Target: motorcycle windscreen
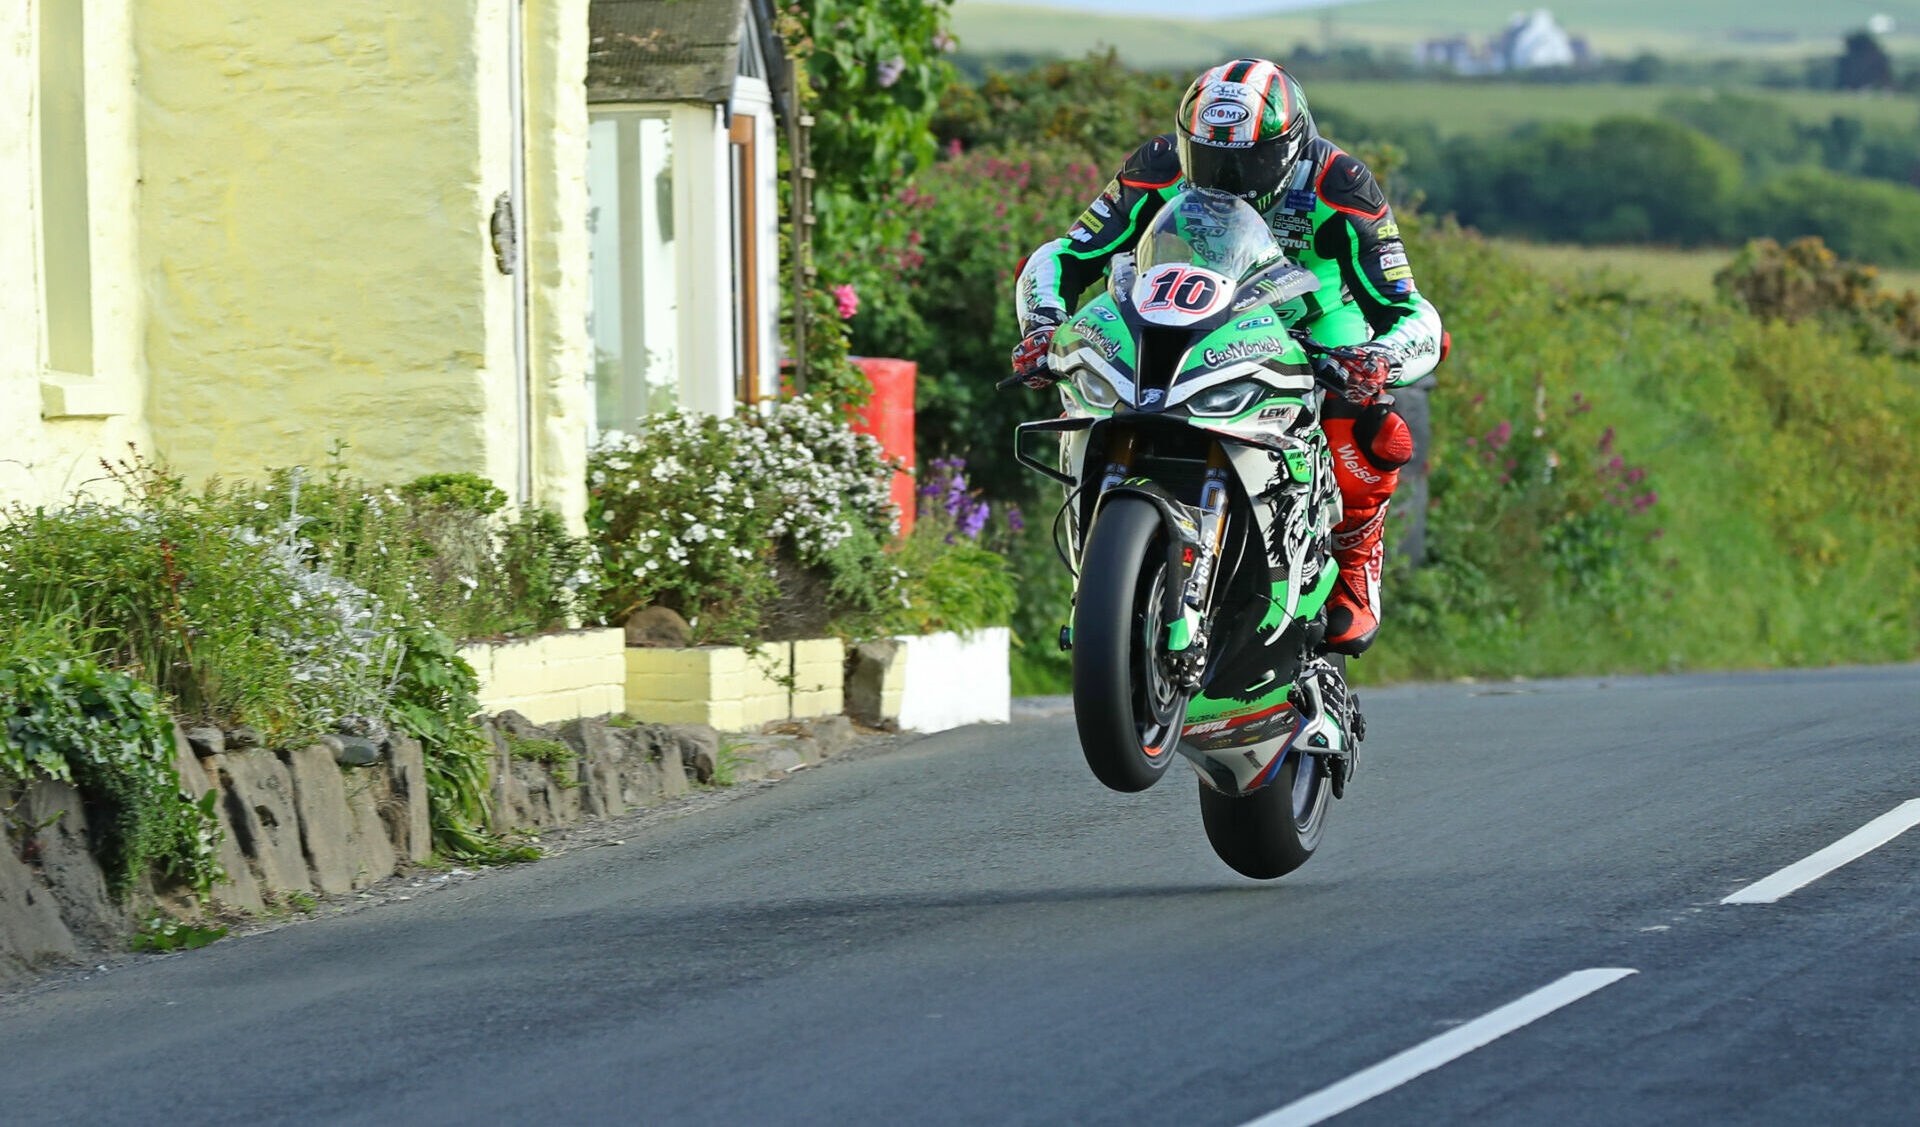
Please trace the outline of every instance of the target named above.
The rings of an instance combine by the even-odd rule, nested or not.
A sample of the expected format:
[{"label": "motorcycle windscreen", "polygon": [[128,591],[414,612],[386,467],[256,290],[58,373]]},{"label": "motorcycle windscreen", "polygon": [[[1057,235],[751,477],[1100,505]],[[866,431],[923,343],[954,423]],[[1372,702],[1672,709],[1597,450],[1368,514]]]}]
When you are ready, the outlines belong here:
[{"label": "motorcycle windscreen", "polygon": [[1135,260],[1139,275],[1146,276],[1156,268],[1171,265],[1195,267],[1230,279],[1235,287],[1252,273],[1285,257],[1261,215],[1240,198],[1221,192],[1192,188],[1176,196],[1161,208],[1137,244]]}]

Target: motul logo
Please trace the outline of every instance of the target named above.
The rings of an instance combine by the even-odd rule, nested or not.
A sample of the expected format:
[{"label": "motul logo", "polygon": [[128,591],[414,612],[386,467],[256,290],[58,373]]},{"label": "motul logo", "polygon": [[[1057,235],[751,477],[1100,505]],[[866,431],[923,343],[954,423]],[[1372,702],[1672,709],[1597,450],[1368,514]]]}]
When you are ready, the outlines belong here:
[{"label": "motul logo", "polygon": [[1184,734],[1190,736],[1210,734],[1224,730],[1232,725],[1233,721],[1229,720],[1218,720],[1190,726],[1186,728]]}]

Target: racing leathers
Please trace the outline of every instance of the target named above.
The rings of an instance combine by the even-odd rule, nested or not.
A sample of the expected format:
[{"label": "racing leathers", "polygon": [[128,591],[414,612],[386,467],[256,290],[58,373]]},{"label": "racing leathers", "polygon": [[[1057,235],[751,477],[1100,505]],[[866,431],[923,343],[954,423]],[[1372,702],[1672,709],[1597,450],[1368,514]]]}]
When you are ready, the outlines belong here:
[{"label": "racing leathers", "polygon": [[[1287,255],[1317,275],[1321,288],[1302,299],[1306,312],[1292,324],[1328,347],[1363,346],[1385,358],[1389,386],[1406,386],[1429,374],[1441,359],[1443,335],[1439,314],[1418,290],[1397,225],[1380,185],[1362,162],[1316,135],[1263,215]],[[1329,395],[1323,413],[1344,512],[1332,535],[1341,578],[1329,603],[1326,643],[1330,649],[1356,655],[1372,644],[1379,623],[1383,525],[1401,468],[1413,458],[1412,436],[1404,420],[1385,403],[1354,404]],[[1017,281],[1016,300],[1022,335],[1030,339],[1066,322],[1086,288],[1100,279],[1114,255],[1131,250],[1160,207],[1185,188],[1175,135],[1166,134],[1141,146],[1066,234],[1030,255]]]}]

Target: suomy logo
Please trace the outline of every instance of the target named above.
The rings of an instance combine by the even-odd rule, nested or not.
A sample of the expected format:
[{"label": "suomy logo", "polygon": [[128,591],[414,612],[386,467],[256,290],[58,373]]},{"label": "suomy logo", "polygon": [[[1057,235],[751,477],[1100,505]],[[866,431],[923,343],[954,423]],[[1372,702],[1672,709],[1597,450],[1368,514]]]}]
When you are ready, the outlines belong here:
[{"label": "suomy logo", "polygon": [[1199,119],[1207,125],[1224,127],[1238,125],[1246,121],[1250,115],[1245,106],[1233,103],[1216,103],[1203,109]]}]

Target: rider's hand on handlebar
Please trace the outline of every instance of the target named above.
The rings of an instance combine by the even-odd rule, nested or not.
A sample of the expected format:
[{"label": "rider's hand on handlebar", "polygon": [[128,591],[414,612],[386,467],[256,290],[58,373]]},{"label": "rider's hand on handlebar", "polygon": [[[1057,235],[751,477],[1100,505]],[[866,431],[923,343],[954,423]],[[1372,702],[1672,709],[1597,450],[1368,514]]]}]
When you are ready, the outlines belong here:
[{"label": "rider's hand on handlebar", "polygon": [[1391,347],[1373,341],[1356,346],[1330,349],[1323,361],[1328,367],[1337,370],[1340,385],[1339,392],[1348,402],[1363,406],[1374,401],[1391,385],[1399,365],[1397,355]]},{"label": "rider's hand on handlebar", "polygon": [[1057,326],[1046,325],[1033,329],[1014,349],[1011,358],[1014,377],[1027,388],[1040,390],[1051,386],[1061,378],[1051,370],[1049,351]]}]

